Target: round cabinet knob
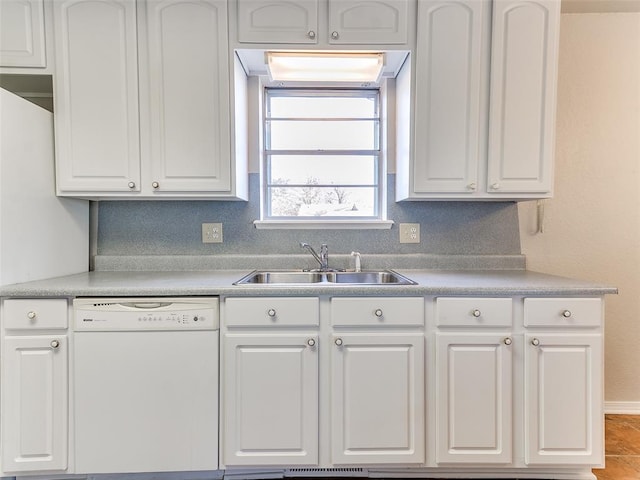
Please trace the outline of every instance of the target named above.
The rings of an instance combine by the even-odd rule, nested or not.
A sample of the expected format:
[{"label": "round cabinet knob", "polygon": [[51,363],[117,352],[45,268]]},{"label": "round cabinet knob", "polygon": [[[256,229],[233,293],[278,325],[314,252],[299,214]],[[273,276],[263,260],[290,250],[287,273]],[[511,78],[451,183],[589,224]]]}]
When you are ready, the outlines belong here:
[{"label": "round cabinet knob", "polygon": [[540,342],[539,339],[535,338],[531,340],[531,345],[535,346],[539,346]]},{"label": "round cabinet knob", "polygon": [[380,309],[376,309],[374,312],[374,314],[376,317],[381,318],[383,315],[383,311]]},{"label": "round cabinet knob", "polygon": [[131,189],[134,189],[136,185],[135,182],[132,181],[128,183],[128,187]]},{"label": "round cabinet knob", "polygon": [[275,317],[276,315],[276,310],[274,309],[269,309],[267,312],[268,316],[271,317]]},{"label": "round cabinet knob", "polygon": [[491,185],[491,189],[494,190],[499,190],[500,188],[500,184],[496,182]]},{"label": "round cabinet knob", "polygon": [[27,313],[27,317],[32,320],[36,318],[37,315],[35,311],[30,311]]},{"label": "round cabinet knob", "polygon": [[508,346],[512,344],[512,339],[510,337],[506,337],[503,341],[504,344]]},{"label": "round cabinet knob", "polygon": [[469,183],[466,188],[471,191],[475,191],[477,187],[476,183]]},{"label": "round cabinet knob", "polygon": [[334,342],[336,346],[342,346],[343,344],[343,340],[340,338],[336,338]]},{"label": "round cabinet knob", "polygon": [[338,32],[337,31],[333,31],[331,34],[331,38],[334,40],[337,40],[339,37],[340,36]]},{"label": "round cabinet knob", "polygon": [[307,345],[311,347],[315,346],[316,344],[316,340],[312,338],[311,338],[307,340]]},{"label": "round cabinet knob", "polygon": [[481,311],[479,309],[475,309],[472,311],[472,315],[477,318],[481,316]]},{"label": "round cabinet knob", "polygon": [[315,31],[309,31],[307,35],[309,39],[315,39],[316,35]]},{"label": "round cabinet knob", "polygon": [[60,345],[60,344],[58,340],[52,340],[50,344],[50,345],[53,349],[57,349]]},{"label": "round cabinet knob", "polygon": [[155,189],[159,188],[159,183],[155,181],[153,182],[152,183],[152,187]]},{"label": "round cabinet knob", "polygon": [[572,312],[569,310],[565,310],[562,312],[562,316],[565,318],[570,318],[572,316]]}]

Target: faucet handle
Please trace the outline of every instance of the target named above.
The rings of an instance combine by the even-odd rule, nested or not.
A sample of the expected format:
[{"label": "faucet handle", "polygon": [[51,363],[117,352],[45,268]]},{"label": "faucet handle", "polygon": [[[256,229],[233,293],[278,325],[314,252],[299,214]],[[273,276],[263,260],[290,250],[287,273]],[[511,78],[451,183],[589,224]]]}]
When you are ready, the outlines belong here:
[{"label": "faucet handle", "polygon": [[351,251],[351,256],[355,257],[355,272],[360,272],[361,270],[361,256],[360,252],[355,251]]}]

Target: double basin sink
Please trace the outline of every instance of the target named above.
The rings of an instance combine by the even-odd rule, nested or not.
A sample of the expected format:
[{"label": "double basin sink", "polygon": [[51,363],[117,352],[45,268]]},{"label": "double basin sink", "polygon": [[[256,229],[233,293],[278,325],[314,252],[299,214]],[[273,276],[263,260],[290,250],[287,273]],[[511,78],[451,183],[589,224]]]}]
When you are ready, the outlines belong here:
[{"label": "double basin sink", "polygon": [[345,271],[313,271],[291,270],[284,271],[272,270],[268,271],[254,271],[237,281],[234,285],[335,285],[415,285],[415,282],[391,270],[349,272]]}]

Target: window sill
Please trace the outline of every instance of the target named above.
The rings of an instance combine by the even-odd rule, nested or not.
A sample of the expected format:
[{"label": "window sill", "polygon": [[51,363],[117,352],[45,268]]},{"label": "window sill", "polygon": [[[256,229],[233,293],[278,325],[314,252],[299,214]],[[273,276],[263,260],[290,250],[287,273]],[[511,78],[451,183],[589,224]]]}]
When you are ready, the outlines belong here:
[{"label": "window sill", "polygon": [[325,220],[321,221],[305,220],[257,220],[253,222],[256,229],[357,229],[355,230],[391,229],[394,222],[391,220]]}]

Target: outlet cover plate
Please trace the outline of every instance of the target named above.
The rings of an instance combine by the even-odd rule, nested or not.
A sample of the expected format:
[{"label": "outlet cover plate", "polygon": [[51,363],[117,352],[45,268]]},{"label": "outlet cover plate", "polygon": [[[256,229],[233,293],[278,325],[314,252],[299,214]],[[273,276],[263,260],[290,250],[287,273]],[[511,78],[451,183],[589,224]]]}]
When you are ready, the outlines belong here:
[{"label": "outlet cover plate", "polygon": [[399,226],[400,243],[420,243],[420,223],[400,223]]},{"label": "outlet cover plate", "polygon": [[222,223],[202,223],[202,243],[223,243]]}]

